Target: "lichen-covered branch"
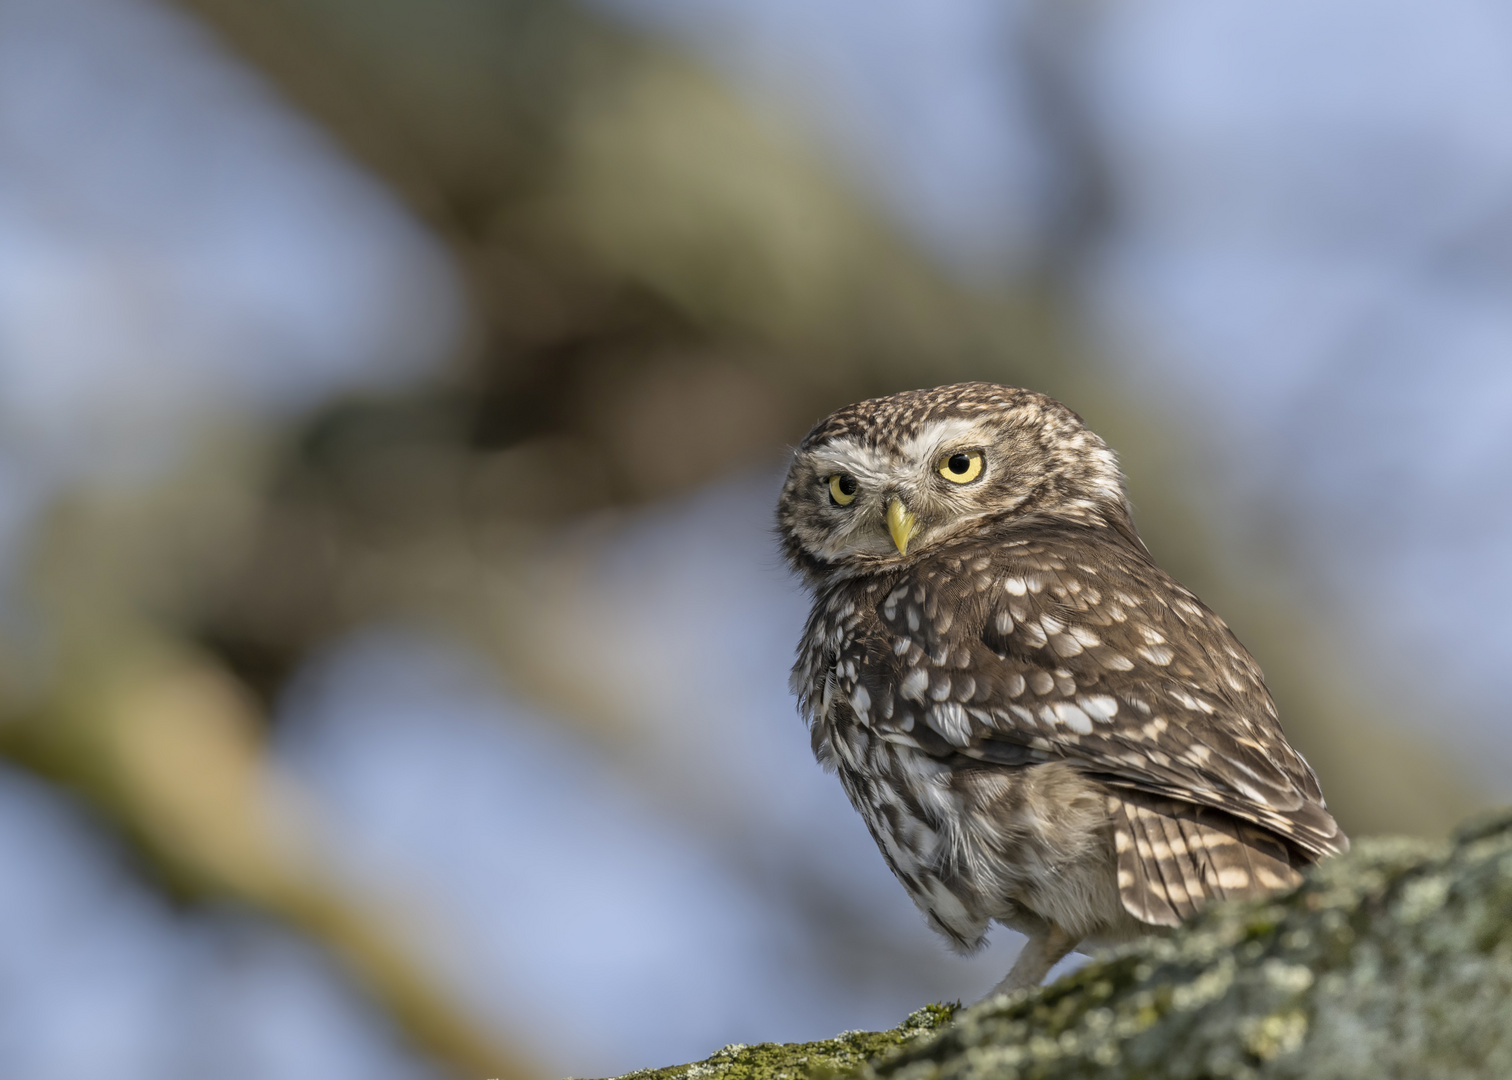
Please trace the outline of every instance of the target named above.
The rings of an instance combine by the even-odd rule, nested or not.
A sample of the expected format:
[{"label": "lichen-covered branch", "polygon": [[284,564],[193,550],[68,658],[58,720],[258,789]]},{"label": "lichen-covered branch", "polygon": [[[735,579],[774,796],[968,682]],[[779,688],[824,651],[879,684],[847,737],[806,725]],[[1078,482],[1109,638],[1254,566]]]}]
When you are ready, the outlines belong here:
[{"label": "lichen-covered branch", "polygon": [[1117,951],[1046,988],[1005,997],[958,1013],[934,1005],[891,1032],[850,1034],[824,1043],[727,1048],[703,1063],[635,1074],[648,1080],[793,1080],[854,1072],[859,1080],[992,1080],[1250,1078],[1261,1080],[1431,1077],[1436,1079],[1512,1077],[1512,811],[1462,827],[1449,846],[1402,840],[1362,841],[1351,854],[1320,866],[1298,890],[1267,900],[1218,906],[1170,936],[1151,938]]},{"label": "lichen-covered branch", "polygon": [[703,1062],[634,1072],[616,1080],[784,1080],[801,1077],[816,1080],[853,1073],[864,1064],[881,1059],[920,1038],[949,1024],[959,1006],[931,1004],[911,1014],[899,1027],[883,1032],[850,1031],[828,1040],[798,1044],[728,1045]]}]

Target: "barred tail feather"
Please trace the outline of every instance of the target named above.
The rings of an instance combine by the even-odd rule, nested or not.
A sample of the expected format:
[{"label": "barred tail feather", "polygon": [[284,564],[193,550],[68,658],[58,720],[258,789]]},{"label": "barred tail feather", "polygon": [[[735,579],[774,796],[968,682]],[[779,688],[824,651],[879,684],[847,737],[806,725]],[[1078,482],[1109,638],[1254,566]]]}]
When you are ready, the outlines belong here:
[{"label": "barred tail feather", "polygon": [[1215,810],[1179,801],[1124,792],[1110,796],[1120,899],[1128,912],[1147,924],[1174,926],[1192,915],[1209,900],[1257,895],[1298,884],[1301,879],[1288,846],[1274,834]]}]

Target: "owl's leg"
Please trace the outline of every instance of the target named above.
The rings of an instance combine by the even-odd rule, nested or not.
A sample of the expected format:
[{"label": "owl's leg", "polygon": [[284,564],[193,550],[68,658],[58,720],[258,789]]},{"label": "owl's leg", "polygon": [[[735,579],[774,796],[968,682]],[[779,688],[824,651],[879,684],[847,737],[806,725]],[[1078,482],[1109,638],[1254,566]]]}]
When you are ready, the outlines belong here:
[{"label": "owl's leg", "polygon": [[1045,931],[1031,936],[1022,949],[1008,974],[982,1001],[1018,989],[1037,987],[1052,968],[1078,944],[1078,939],[1053,923],[1048,923]]}]

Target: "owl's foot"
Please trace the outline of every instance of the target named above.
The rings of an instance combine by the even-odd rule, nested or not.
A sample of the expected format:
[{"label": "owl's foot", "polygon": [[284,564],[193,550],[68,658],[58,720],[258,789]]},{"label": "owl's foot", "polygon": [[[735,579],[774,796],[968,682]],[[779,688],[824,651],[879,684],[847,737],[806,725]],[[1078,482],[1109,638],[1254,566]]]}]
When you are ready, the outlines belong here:
[{"label": "owl's foot", "polygon": [[1049,924],[1044,932],[1031,936],[1022,949],[1009,973],[981,1000],[985,1001],[998,995],[1020,989],[1037,987],[1052,968],[1076,946],[1079,940],[1054,924]]}]

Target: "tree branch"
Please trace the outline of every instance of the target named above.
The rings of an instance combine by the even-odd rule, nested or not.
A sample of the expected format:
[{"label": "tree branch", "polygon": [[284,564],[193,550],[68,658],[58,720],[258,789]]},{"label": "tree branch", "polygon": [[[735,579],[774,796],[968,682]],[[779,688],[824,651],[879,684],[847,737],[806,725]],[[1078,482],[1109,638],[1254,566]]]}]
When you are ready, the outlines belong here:
[{"label": "tree branch", "polygon": [[629,1074],[637,1080],[816,1080],[845,1072],[861,1080],[1096,1080],[1239,1078],[1262,1080],[1380,1077],[1491,1078],[1512,1074],[1512,811],[1505,811],[1462,826],[1449,846],[1402,839],[1363,840],[1350,854],[1318,867],[1300,888],[1274,898],[1214,906],[1185,927],[1111,953],[1048,987],[1005,996],[964,1011],[932,1005],[888,1033],[852,1033],[821,1043],[726,1048],[702,1063]]}]

